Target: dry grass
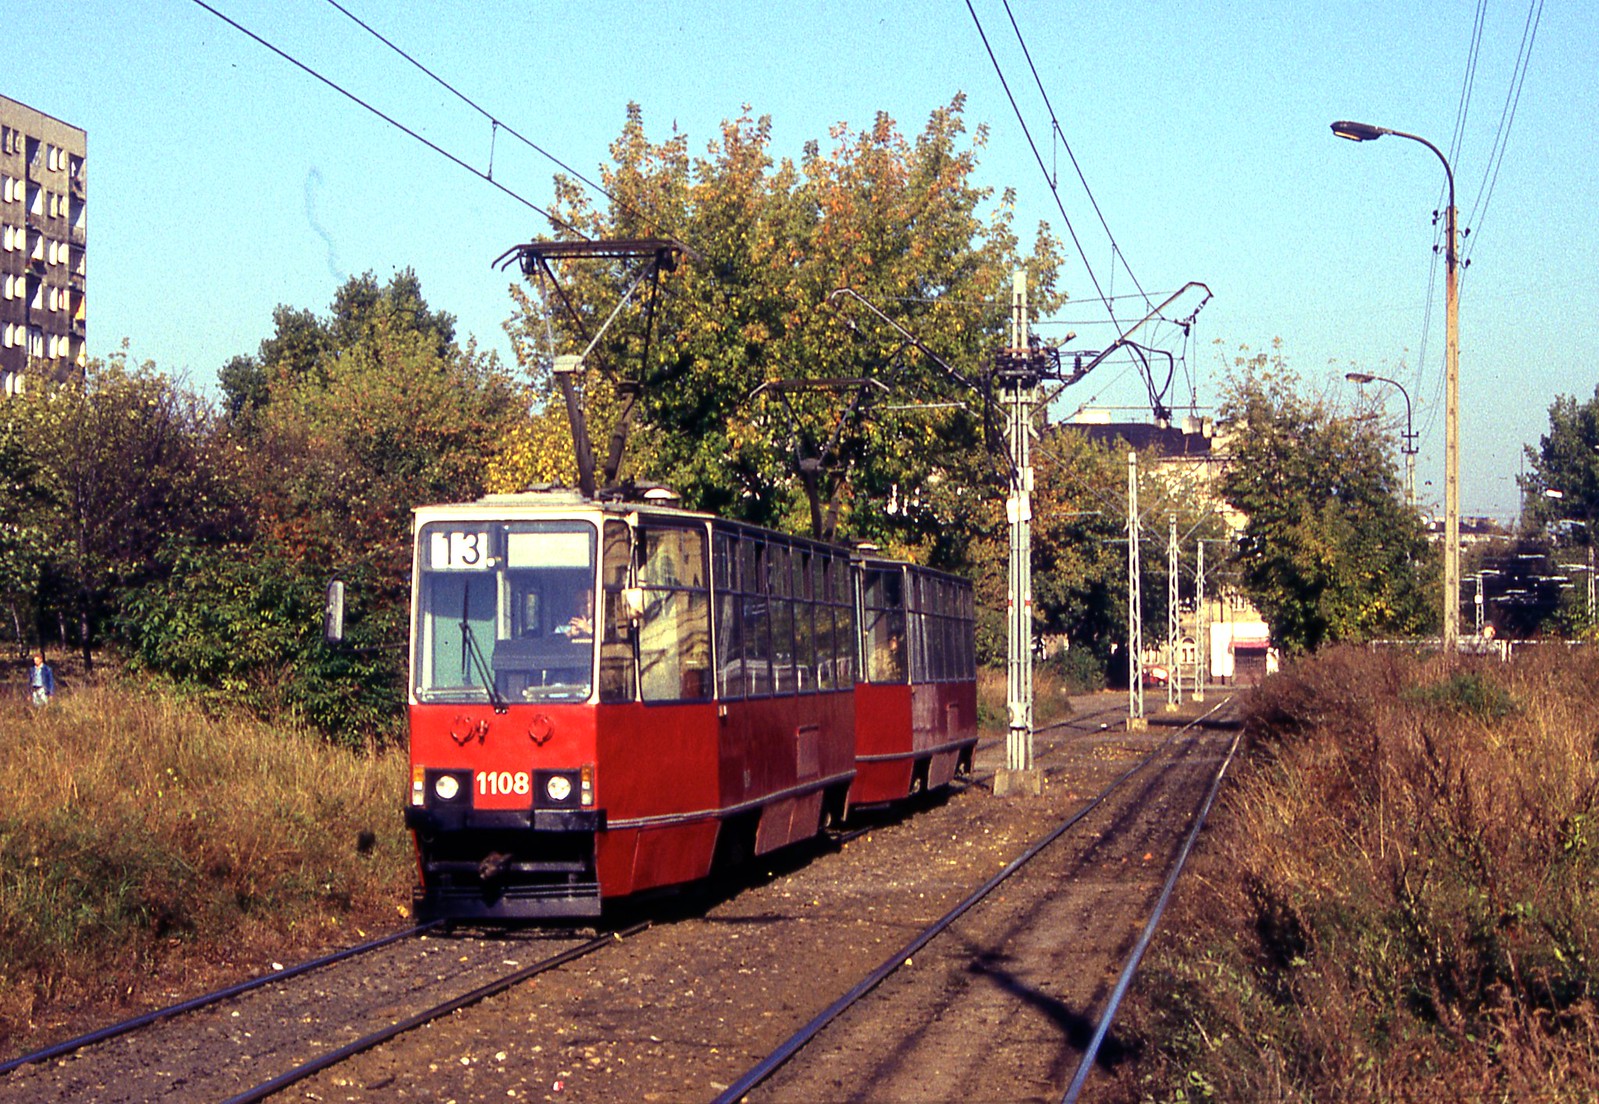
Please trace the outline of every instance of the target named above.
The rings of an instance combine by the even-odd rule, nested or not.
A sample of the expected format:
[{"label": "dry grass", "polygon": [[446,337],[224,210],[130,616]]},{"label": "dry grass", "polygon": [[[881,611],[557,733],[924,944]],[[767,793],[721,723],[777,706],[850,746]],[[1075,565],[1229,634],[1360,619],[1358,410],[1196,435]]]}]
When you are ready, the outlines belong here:
[{"label": "dry grass", "polygon": [[1588,1101],[1599,1097],[1599,1056],[1593,970],[1599,959],[1599,719],[1591,690],[1599,681],[1599,655],[1551,653],[1506,666],[1486,662],[1446,668],[1441,661],[1334,649],[1266,683],[1250,705],[1249,761],[1232,786],[1150,959],[1127,1028],[1139,1037],[1145,1059],[1122,1071],[1120,1089],[1125,1099],[1289,1101]]},{"label": "dry grass", "polygon": [[[977,673],[978,716],[980,726],[985,733],[1004,732],[1007,726],[1007,675],[1004,667],[979,667]],[[1071,715],[1070,688],[1057,671],[1041,663],[1034,666],[1034,726],[1045,725]]]},{"label": "dry grass", "polygon": [[406,769],[400,751],[351,753],[308,736],[245,720],[209,718],[174,701],[87,686],[35,711],[17,700],[0,700],[0,785],[6,797],[0,808],[0,1050],[30,1049],[73,1009],[110,1003],[158,1004],[218,972],[257,972],[264,961],[328,940],[347,941],[345,926],[398,922],[410,872],[410,850],[396,811]]}]

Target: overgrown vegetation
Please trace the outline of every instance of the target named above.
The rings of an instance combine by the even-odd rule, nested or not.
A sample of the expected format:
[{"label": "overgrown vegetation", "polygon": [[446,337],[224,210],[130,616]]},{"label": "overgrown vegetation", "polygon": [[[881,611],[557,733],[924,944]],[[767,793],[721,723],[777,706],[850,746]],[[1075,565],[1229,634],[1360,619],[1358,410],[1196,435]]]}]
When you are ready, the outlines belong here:
[{"label": "overgrown vegetation", "polygon": [[1301,662],[1264,685],[1250,704],[1246,735],[1252,754],[1229,789],[1142,976],[1138,996],[1122,1028],[1135,1034],[1146,1059],[1121,1071],[1122,1098],[1150,1101],[1589,1101],[1599,1095],[1599,1017],[1595,1013],[1595,966],[1599,959],[1599,721],[1591,707],[1599,656],[1553,649],[1507,664],[1462,665],[1392,653],[1333,649]]},{"label": "overgrown vegetation", "polygon": [[400,923],[412,856],[394,805],[404,783],[404,754],[379,750],[351,751],[240,717],[210,719],[174,700],[81,686],[40,710],[0,697],[0,898],[0,1052],[30,1049],[67,1011],[95,1005],[169,1003],[171,989],[199,989],[216,973],[257,973],[296,948],[355,941],[350,926]]}]

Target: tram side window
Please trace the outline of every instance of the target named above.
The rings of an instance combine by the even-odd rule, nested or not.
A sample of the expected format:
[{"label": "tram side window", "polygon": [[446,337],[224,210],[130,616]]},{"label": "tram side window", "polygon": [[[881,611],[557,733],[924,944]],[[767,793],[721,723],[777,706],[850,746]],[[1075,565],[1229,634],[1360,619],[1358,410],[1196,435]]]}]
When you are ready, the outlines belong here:
[{"label": "tram side window", "polygon": [[918,683],[930,681],[933,677],[932,659],[935,647],[932,638],[937,629],[929,606],[924,577],[912,572],[907,580],[906,632],[909,656],[909,676],[911,681]]},{"label": "tram side window", "polygon": [[974,679],[976,675],[975,648],[975,602],[973,592],[969,587],[963,587],[961,601],[962,610],[960,632],[963,654],[963,663],[961,673],[962,679]]},{"label": "tram side window", "polygon": [[605,521],[603,537],[602,583],[603,589],[603,632],[600,650],[600,697],[604,702],[625,702],[636,698],[636,672],[633,650],[633,627],[625,604],[624,591],[628,585],[632,556],[632,544],[628,524],[614,519]]},{"label": "tram side window", "polygon": [[639,641],[640,683],[644,701],[703,700],[711,697],[709,593],[706,583],[705,534],[698,528],[655,528],[643,532],[644,556],[640,581],[645,593],[645,608]]},{"label": "tram side window", "polygon": [[905,598],[902,571],[896,569],[866,569],[863,581],[863,614],[866,620],[863,630],[866,669],[869,681],[876,683],[904,682],[906,677],[905,644]]},{"label": "tram side window", "polygon": [[[837,560],[825,554],[820,554],[816,557],[814,582],[817,594],[816,612],[817,666],[820,687],[827,690],[837,689],[841,683],[840,657],[842,652],[854,650],[848,634],[842,637],[845,646],[841,648],[839,642],[844,631],[838,621],[838,612],[832,600],[832,574],[839,569]],[[852,679],[843,679],[842,685],[852,686]]]},{"label": "tram side window", "polygon": [[764,590],[766,549],[763,542],[751,536],[745,536],[739,541],[738,562],[738,583],[742,596],[742,655],[746,694],[753,696],[770,694],[772,686],[771,667],[770,604]]},{"label": "tram side window", "polygon": [[790,547],[770,541],[767,545],[767,592],[771,614],[773,691],[779,694],[792,694],[796,691],[795,658],[794,610]]},{"label": "tram side window", "polygon": [[742,601],[736,587],[736,562],[738,543],[732,532],[716,531],[713,538],[713,577],[716,594],[715,627],[717,664],[717,696],[723,699],[735,699],[744,697],[741,618]]},{"label": "tram side window", "polygon": [[846,559],[831,557],[827,573],[834,623],[834,655],[837,684],[842,689],[852,688],[856,679],[856,658],[857,654],[854,588],[851,565]]},{"label": "tram side window", "polygon": [[928,611],[928,622],[926,632],[929,639],[929,667],[928,676],[934,681],[945,681],[949,678],[948,659],[948,610],[943,598],[943,581],[930,577],[924,577],[922,581],[923,599],[923,608]]},{"label": "tram side window", "polygon": [[816,618],[814,600],[814,554],[801,548],[793,552],[795,645],[795,669],[798,687],[801,692],[814,692],[818,686],[816,646]]}]

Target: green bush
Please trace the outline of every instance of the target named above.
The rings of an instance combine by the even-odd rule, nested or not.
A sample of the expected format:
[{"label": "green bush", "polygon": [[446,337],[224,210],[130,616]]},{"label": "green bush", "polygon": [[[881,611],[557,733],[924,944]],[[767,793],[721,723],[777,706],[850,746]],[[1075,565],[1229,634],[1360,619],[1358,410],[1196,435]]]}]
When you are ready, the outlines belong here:
[{"label": "green bush", "polygon": [[[329,648],[321,637],[324,590],[328,579],[303,562],[242,547],[168,550],[173,566],[165,583],[128,594],[118,625],[131,666],[183,694],[220,708],[246,707],[257,716],[307,724],[339,741],[357,746],[371,739],[394,740],[401,732],[404,696],[401,646],[405,632],[398,613],[352,622],[352,645]],[[362,595],[365,573],[352,577],[351,595]]]}]

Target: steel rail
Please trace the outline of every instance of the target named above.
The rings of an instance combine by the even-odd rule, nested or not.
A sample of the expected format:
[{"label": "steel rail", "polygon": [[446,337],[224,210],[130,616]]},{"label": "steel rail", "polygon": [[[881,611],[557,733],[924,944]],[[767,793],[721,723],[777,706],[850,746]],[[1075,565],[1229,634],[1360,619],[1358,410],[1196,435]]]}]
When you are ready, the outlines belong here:
[{"label": "steel rail", "polygon": [[312,960],[267,974],[123,1021],[15,1058],[0,1064],[0,1076],[23,1066],[48,1060],[127,1033],[177,1015],[202,1008],[275,982],[283,981],[423,933],[440,926],[444,921],[435,920]]},{"label": "steel rail", "polygon": [[329,1067],[415,1028],[504,991],[536,975],[583,957],[646,930],[652,922],[644,921],[623,930],[606,934],[509,974],[317,1057],[251,1089],[226,1099],[223,1104],[252,1104]]},{"label": "steel rail", "polygon": [[1222,783],[1242,737],[1241,732],[1235,737],[1213,780],[1205,800],[1168,876],[1153,911],[1125,965],[1088,1047],[1062,1100],[1062,1104],[1075,1104],[1097,1058],[1099,1050],[1175,888],[1176,882],[1194,847],[1220,789]]},{"label": "steel rail", "polygon": [[869,993],[969,910],[988,896],[1000,885],[1104,802],[1125,783],[1151,763],[1182,735],[1222,709],[1232,699],[1226,698],[1201,716],[1177,729],[1143,758],[1109,784],[1084,806],[1029,847],[1017,858],[888,958],[852,989],[840,997],[716,1097],[712,1104],[734,1104],[789,1061],[835,1018]]}]

